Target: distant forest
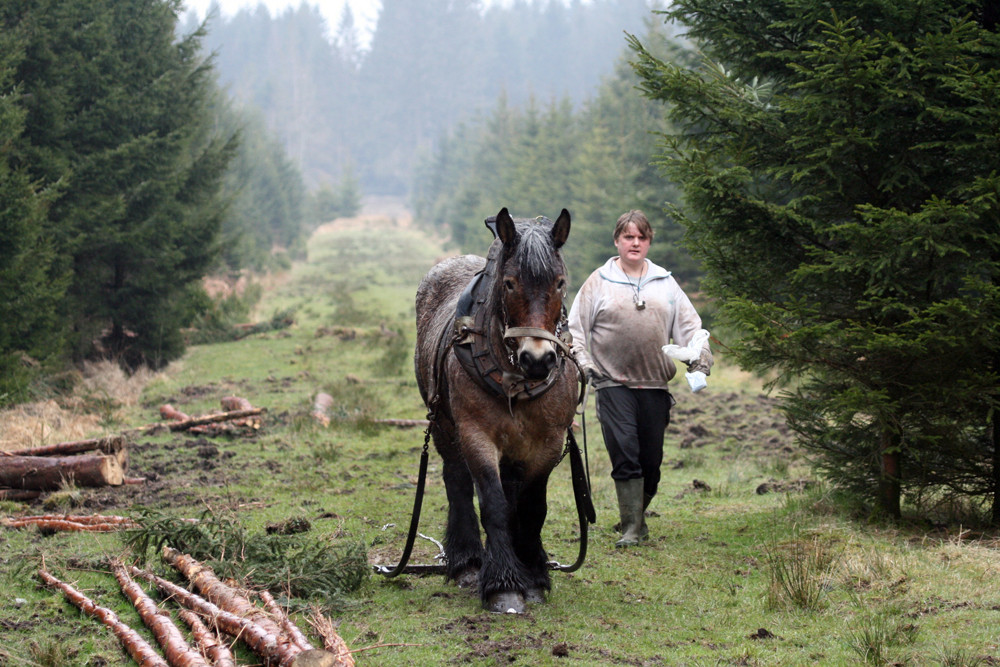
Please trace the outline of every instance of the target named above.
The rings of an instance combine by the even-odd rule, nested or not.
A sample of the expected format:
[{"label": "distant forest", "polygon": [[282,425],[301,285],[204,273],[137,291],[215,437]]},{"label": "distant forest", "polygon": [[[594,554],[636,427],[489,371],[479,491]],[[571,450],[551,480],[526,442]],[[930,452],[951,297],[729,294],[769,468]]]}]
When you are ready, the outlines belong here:
[{"label": "distant forest", "polygon": [[[220,85],[239,102],[260,110],[264,125],[279,137],[310,189],[334,185],[346,177],[356,178],[365,194],[408,195],[411,191],[413,169],[457,124],[493,109],[501,95],[511,107],[520,108],[532,101],[545,105],[566,100],[577,107],[594,94],[603,77],[611,75],[625,48],[625,33],[642,33],[653,14],[650,0],[518,1],[506,7],[495,3],[483,11],[478,0],[385,0],[368,50],[360,47],[358,28],[348,5],[336,26],[327,26],[317,7],[305,3],[274,16],[262,5],[227,18],[210,11],[203,48],[214,53]],[[185,33],[197,28],[197,16],[189,13],[179,27]]]}]

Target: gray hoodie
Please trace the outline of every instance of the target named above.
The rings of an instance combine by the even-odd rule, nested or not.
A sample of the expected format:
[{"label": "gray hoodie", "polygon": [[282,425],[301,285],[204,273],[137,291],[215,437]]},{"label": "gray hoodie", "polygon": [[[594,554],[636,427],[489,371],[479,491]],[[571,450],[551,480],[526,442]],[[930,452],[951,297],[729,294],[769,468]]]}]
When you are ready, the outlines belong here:
[{"label": "gray hoodie", "polygon": [[[702,328],[701,318],[670,272],[648,260],[645,273],[639,281],[627,277],[613,257],[587,278],[573,302],[569,315],[569,326],[573,339],[573,355],[584,369],[592,368],[605,378],[594,383],[596,388],[618,384],[633,388],[666,389],[676,370],[674,362],[661,351],[662,346],[671,343],[686,346],[694,334]],[[691,364],[691,369],[708,372],[713,360],[707,341],[701,359]],[[636,308],[636,298],[643,300],[645,307],[641,310]]]}]

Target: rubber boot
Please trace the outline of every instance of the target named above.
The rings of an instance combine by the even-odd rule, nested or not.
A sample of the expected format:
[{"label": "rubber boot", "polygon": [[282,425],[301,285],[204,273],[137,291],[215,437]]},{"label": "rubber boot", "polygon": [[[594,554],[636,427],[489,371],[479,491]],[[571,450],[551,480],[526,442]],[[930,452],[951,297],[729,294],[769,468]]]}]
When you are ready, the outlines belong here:
[{"label": "rubber boot", "polygon": [[649,530],[645,520],[646,512],[652,500],[653,496],[645,492],[643,494],[643,505],[642,520],[640,534],[642,540],[646,540],[649,534]]},{"label": "rubber boot", "polygon": [[618,499],[622,536],[616,543],[616,547],[637,546],[644,538],[642,534],[642,526],[644,522],[643,509],[643,482],[641,478],[625,480],[615,480],[616,490]]}]

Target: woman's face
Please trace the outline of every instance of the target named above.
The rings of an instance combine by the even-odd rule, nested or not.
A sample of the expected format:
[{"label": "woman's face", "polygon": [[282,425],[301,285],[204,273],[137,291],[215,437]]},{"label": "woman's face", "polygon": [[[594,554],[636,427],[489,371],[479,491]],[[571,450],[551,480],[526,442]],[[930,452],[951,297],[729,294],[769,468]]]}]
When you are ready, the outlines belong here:
[{"label": "woman's face", "polygon": [[647,254],[650,247],[651,239],[640,233],[635,224],[628,223],[615,241],[615,245],[618,251],[620,258],[629,265],[636,265],[645,260]]}]

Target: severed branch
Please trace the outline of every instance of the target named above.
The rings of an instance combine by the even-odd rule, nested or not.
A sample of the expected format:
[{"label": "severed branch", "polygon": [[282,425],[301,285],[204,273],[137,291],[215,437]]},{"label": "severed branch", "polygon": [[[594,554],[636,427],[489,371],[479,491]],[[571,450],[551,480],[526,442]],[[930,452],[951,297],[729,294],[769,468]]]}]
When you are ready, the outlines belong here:
[{"label": "severed branch", "polygon": [[200,653],[189,646],[184,636],[166,613],[160,611],[155,602],[131,578],[120,561],[116,560],[111,563],[112,571],[122,590],[133,604],[145,624],[151,631],[163,650],[171,667],[211,667]]},{"label": "severed branch", "polygon": [[354,667],[355,663],[347,644],[337,632],[332,622],[327,616],[323,615],[318,606],[312,606],[309,620],[310,624],[322,639],[325,649],[337,657],[339,664],[345,667]]},{"label": "severed branch", "polygon": [[99,606],[72,586],[59,580],[44,569],[40,569],[37,574],[45,584],[61,590],[68,600],[86,614],[96,618],[109,627],[118,638],[132,658],[140,665],[144,667],[171,667],[167,661],[160,657],[155,648],[146,641],[134,630],[119,620],[116,614],[109,609]]}]

